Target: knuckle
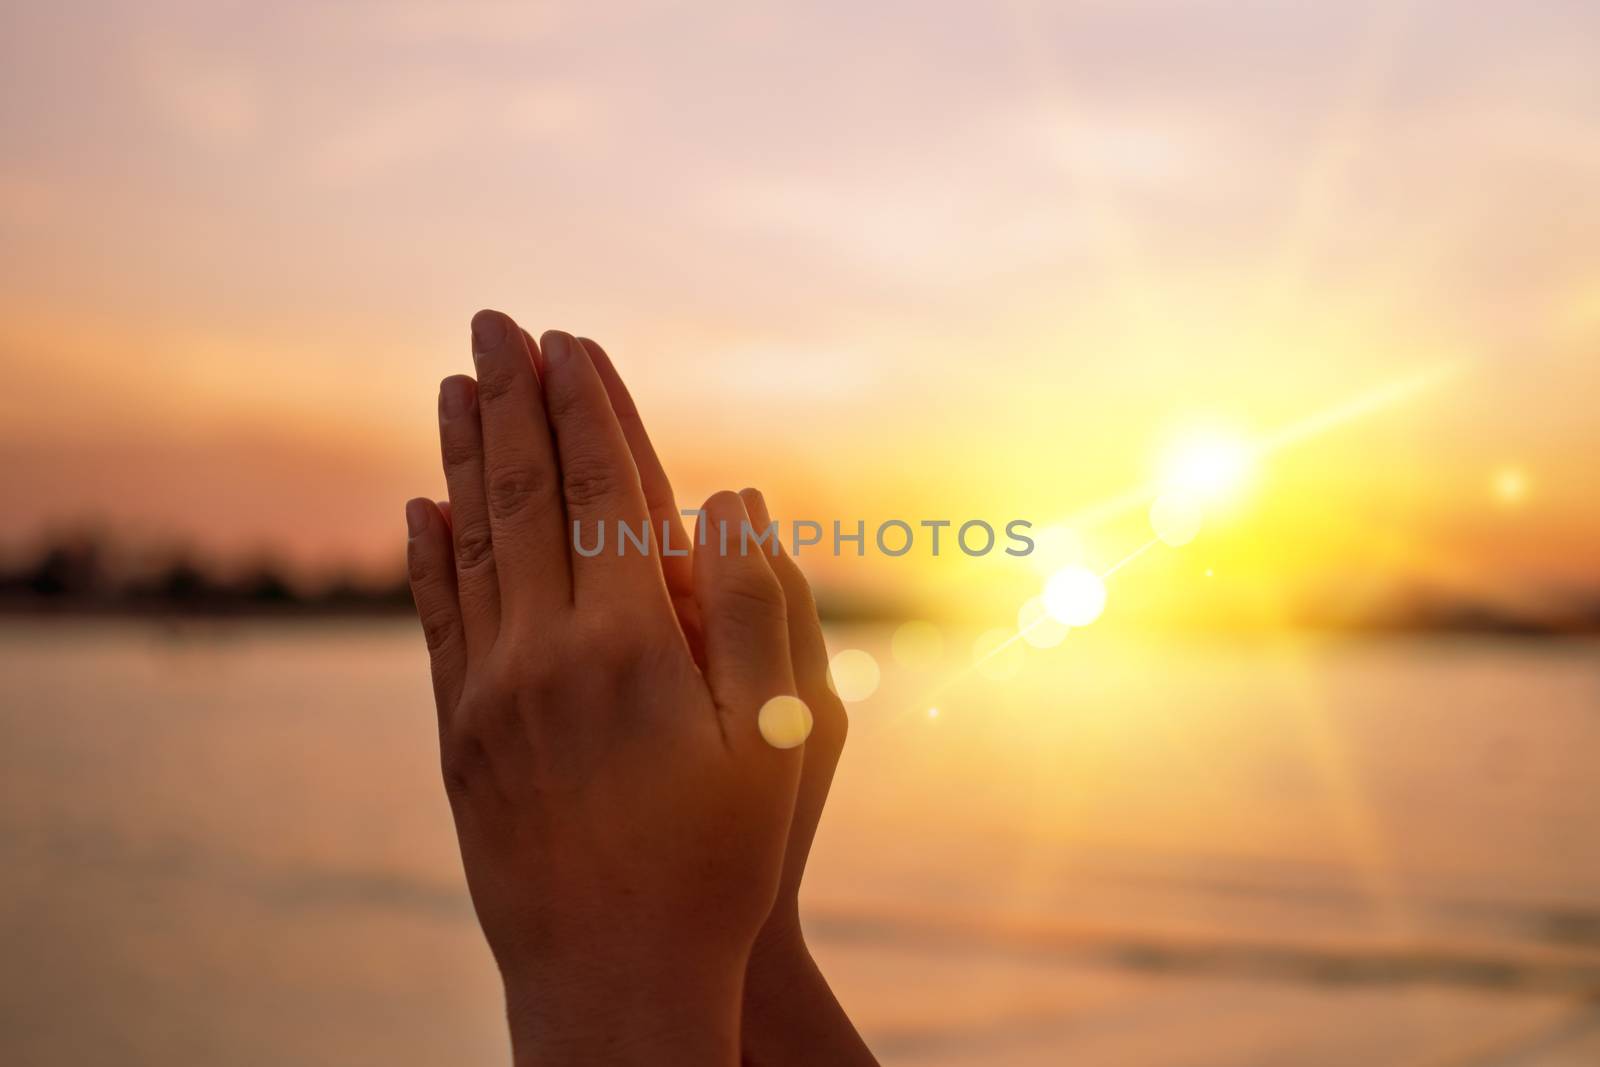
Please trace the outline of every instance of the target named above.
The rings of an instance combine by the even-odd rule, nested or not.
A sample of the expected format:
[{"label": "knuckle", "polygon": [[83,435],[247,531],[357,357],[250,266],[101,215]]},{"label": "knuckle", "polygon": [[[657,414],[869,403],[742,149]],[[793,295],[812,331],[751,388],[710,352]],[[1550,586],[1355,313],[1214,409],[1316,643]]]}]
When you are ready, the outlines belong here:
[{"label": "knuckle", "polygon": [[449,726],[448,739],[450,748],[469,751],[476,747],[488,749],[488,739],[494,735],[497,723],[503,716],[504,709],[511,704],[515,689],[505,671],[496,665],[491,657],[474,666]]},{"label": "knuckle", "polygon": [[493,566],[493,545],[491,532],[487,525],[479,523],[460,527],[456,532],[455,541],[455,551],[458,569],[467,573]]},{"label": "knuckle", "polygon": [[489,658],[483,669],[492,677],[509,681],[526,676],[529,665],[540,658],[539,651],[548,638],[548,631],[541,627],[541,620],[525,613],[508,611],[502,614]]},{"label": "knuckle", "polygon": [[579,462],[570,466],[563,474],[563,494],[570,507],[577,509],[586,509],[611,497],[617,486],[617,476],[608,466],[593,462]]},{"label": "knuckle", "polygon": [[560,682],[558,662],[552,657],[537,650],[541,641],[531,634],[525,623],[510,622],[504,625],[484,668],[488,692],[494,695],[485,703],[493,709],[489,715],[514,715],[525,705],[537,707],[542,705]]},{"label": "knuckle", "polygon": [[784,621],[786,617],[786,605],[782,588],[770,571],[757,560],[754,566],[734,567],[723,582],[721,591],[724,601],[730,609],[743,617],[763,622],[772,621]]},{"label": "knuckle", "polygon": [[420,611],[419,617],[427,648],[437,656],[449,648],[457,633],[457,627],[452,614],[441,608]]},{"label": "knuckle", "polygon": [[440,736],[440,760],[447,790],[454,794],[466,791],[486,772],[490,748],[484,732],[483,708],[485,703],[481,690],[476,694],[468,693],[458,704],[452,716],[443,726]]},{"label": "knuckle", "polygon": [[530,467],[519,465],[492,471],[486,481],[487,502],[492,512],[498,516],[511,516],[521,513],[540,500],[546,487],[546,479]]},{"label": "knuckle", "polygon": [[414,545],[407,551],[407,574],[415,599],[420,600],[420,594],[430,589],[437,580],[433,561]]},{"label": "knuckle", "polygon": [[582,394],[561,376],[557,376],[557,380],[551,382],[545,394],[546,403],[552,420],[560,421],[581,416]]},{"label": "knuckle", "polygon": [[491,359],[486,361],[480,372],[477,389],[480,405],[491,405],[507,398],[517,389],[517,376],[507,367],[495,365],[500,361]]},{"label": "knuckle", "polygon": [[481,738],[468,725],[451,728],[446,744],[441,747],[441,770],[446,792],[450,797],[458,797],[469,793],[484,771],[487,761],[487,749]]},{"label": "knuckle", "polygon": [[454,471],[473,466],[479,461],[481,450],[479,441],[473,436],[451,434],[441,438],[441,459],[446,471]]}]

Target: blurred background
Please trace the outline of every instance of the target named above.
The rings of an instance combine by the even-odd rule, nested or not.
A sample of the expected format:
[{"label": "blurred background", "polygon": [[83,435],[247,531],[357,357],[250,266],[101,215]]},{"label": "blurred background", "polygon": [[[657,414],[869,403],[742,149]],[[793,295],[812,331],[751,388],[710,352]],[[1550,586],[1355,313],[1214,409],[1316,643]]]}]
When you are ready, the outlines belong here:
[{"label": "blurred background", "polygon": [[432,414],[439,377],[468,370],[467,319],[480,306],[601,339],[630,383],[686,507],[722,487],[762,486],[780,521],[986,520],[1034,523],[1034,555],[801,556],[822,599],[853,730],[807,881],[806,920],[817,954],[869,1041],[888,1064],[1544,1066],[1600,1063],[1600,631],[1599,362],[1600,10],[1587,3],[1082,3],[741,5],[72,3],[9,5],[0,46],[0,920],[0,1061],[19,1064],[414,1064],[503,1060],[498,984],[467,904],[437,771],[425,658],[401,578],[404,499],[442,492]]}]

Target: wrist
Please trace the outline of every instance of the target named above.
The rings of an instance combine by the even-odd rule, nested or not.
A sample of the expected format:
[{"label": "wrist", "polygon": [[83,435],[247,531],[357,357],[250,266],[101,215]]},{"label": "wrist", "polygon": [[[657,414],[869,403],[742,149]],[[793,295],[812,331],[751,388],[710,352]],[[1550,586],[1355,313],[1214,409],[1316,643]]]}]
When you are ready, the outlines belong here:
[{"label": "wrist", "polygon": [[789,1014],[796,1004],[812,1001],[820,992],[827,992],[827,985],[806,944],[796,905],[793,901],[786,906],[779,902],[755,941],[746,970],[742,1004],[743,1027],[746,1034],[764,1029],[771,1018]]},{"label": "wrist", "polygon": [[743,1063],[757,1067],[799,1067],[824,1062],[839,1067],[875,1067],[876,1061],[836,998],[806,945],[796,908],[777,908],[757,938],[746,974],[740,1034]]},{"label": "wrist", "polygon": [[716,966],[671,959],[638,960],[622,967],[603,965],[593,959],[546,969],[548,980],[535,973],[506,978],[506,1002],[515,1065],[544,1067],[597,1064],[737,1065],[743,974],[738,962]]}]

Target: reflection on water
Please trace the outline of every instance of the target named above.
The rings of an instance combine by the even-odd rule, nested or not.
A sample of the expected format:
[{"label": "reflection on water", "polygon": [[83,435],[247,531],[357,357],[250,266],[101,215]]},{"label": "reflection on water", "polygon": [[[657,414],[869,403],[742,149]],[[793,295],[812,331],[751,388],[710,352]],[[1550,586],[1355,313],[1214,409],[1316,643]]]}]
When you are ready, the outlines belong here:
[{"label": "reflection on water", "polygon": [[[1138,642],[1075,634],[1056,650],[1031,650],[1015,679],[942,685],[958,664],[888,671],[876,695],[854,710],[851,741],[808,880],[808,924],[819,956],[876,1049],[891,1063],[940,1064],[1589,1064],[1600,1062],[1600,793],[1593,784],[1600,748],[1600,657],[1594,644],[1391,641]],[[10,624],[0,634],[0,1062],[30,1064],[426,1064],[504,1060],[495,977],[466,903],[436,764],[421,642],[408,624],[177,629],[128,624]],[[836,632],[834,647],[864,647],[890,663],[885,631]]]}]

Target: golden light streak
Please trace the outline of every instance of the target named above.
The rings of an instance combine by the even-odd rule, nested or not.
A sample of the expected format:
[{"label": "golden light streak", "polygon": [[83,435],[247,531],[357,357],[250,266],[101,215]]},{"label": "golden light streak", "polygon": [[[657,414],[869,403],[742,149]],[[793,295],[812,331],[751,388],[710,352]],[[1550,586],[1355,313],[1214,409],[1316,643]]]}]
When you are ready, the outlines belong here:
[{"label": "golden light streak", "polygon": [[[1294,447],[1352,422],[1378,413],[1410,399],[1453,378],[1461,369],[1460,361],[1450,361],[1425,368],[1403,378],[1372,389],[1248,443],[1245,447],[1249,461],[1258,463],[1282,450]],[[1044,530],[1060,527],[1087,529],[1147,507],[1163,488],[1159,481],[1142,484],[1077,510],[1044,526]]]},{"label": "golden light streak", "polygon": [[1325,411],[1316,414],[1282,429],[1256,443],[1257,456],[1266,456],[1283,449],[1292,447],[1351,422],[1390,408],[1448,380],[1459,372],[1459,362],[1447,362],[1426,368],[1407,377],[1373,389]]},{"label": "golden light streak", "polygon": [[[1426,368],[1397,381],[1373,389],[1285,427],[1248,445],[1250,459],[1257,461],[1276,452],[1300,445],[1352,422],[1388,409],[1452,378],[1459,368],[1459,362],[1448,362]],[[1051,523],[1043,532],[1065,525],[1076,529],[1148,505],[1160,486],[1143,485],[1076,512],[1064,523]],[[920,706],[927,707],[995,657],[1005,653],[1023,639],[1028,626],[1019,626],[1007,639],[986,642],[986,650],[973,663],[938,686]],[[1108,580],[1163,540],[1158,534],[1098,575],[1101,582]],[[1051,611],[1047,585],[1045,602],[1048,614],[1064,622],[1059,612]],[[1064,572],[1057,572],[1051,582],[1058,580]]]}]

